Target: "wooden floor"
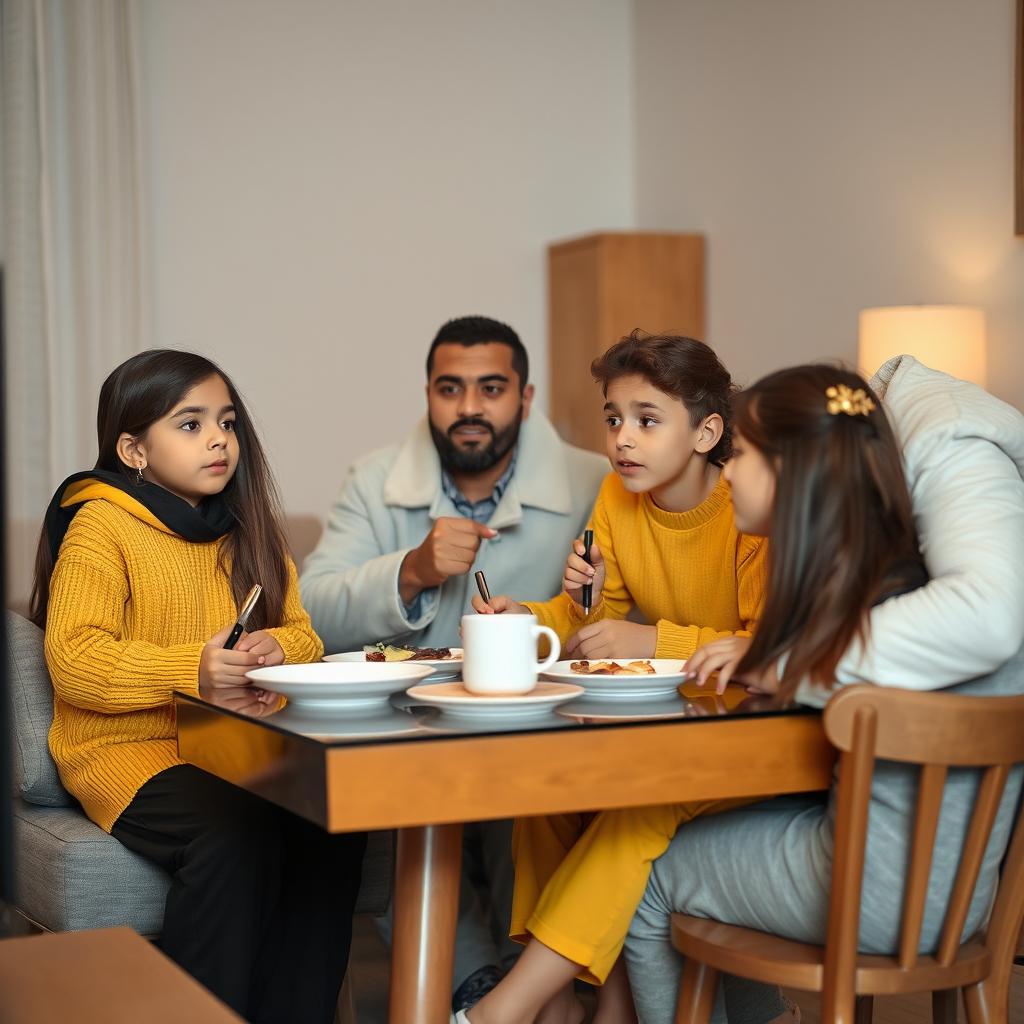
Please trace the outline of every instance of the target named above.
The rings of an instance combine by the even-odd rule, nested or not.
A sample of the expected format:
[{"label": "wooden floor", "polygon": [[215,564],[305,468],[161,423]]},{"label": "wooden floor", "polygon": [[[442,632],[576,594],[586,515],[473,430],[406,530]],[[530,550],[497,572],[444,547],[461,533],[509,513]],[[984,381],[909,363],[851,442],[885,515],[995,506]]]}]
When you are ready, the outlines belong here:
[{"label": "wooden floor", "polygon": [[[387,952],[375,933],[371,919],[361,916],[356,918],[351,962],[357,1012],[358,1024],[386,1024],[388,972]],[[873,1024],[931,1024],[931,1008],[930,995],[876,998]],[[1009,1024],[1024,1024],[1024,967],[1016,967],[1014,973]],[[814,994],[799,992],[788,992],[789,997],[801,1007],[803,1024],[819,1024],[818,999]],[[964,1020],[961,1007],[960,1020]]]},{"label": "wooden floor", "polygon": [[[371,918],[361,914],[355,918],[350,966],[354,988],[358,1024],[387,1024],[388,966],[388,953],[376,932]],[[918,995],[875,999],[874,1024],[931,1024],[930,995]],[[1017,966],[1014,970],[1011,992],[1009,1024],[1024,1024],[1024,967]],[[814,994],[791,991],[787,995],[802,1008],[802,1024],[820,1024],[818,996]],[[33,931],[18,914],[7,916],[5,905],[0,904],[0,934],[28,934]],[[586,999],[589,1021],[593,1011],[593,999]],[[959,1019],[965,1021],[961,1006]]]},{"label": "wooden floor", "polygon": [[[873,1024],[931,1024],[931,998],[929,994],[876,998]],[[1011,991],[1009,1024],[1024,1024],[1024,967],[1015,967]],[[817,994],[789,992],[788,996],[801,1006],[803,1024],[819,1024],[820,1018]],[[962,1004],[958,1014],[959,1021],[965,1021]]]}]

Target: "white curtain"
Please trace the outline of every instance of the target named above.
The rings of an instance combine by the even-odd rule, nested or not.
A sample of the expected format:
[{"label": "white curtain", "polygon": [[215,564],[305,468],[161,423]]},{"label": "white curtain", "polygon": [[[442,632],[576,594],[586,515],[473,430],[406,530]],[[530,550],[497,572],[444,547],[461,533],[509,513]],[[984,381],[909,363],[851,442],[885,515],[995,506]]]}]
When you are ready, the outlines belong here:
[{"label": "white curtain", "polygon": [[114,365],[148,345],[146,244],[143,236],[144,176],[140,122],[140,73],[134,0],[2,0],[3,173],[7,383],[9,568],[9,602],[17,606],[27,598],[35,536],[46,504],[61,478],[92,465],[96,457],[95,414],[99,385]]}]

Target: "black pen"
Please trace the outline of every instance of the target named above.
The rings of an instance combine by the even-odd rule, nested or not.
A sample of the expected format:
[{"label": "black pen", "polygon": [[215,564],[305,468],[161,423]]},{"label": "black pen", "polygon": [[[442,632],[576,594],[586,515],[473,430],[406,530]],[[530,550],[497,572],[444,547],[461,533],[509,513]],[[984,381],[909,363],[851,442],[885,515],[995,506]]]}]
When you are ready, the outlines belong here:
[{"label": "black pen", "polygon": [[[593,583],[585,583],[582,588],[582,604],[585,617],[589,616],[592,607]],[[586,529],[584,532],[583,542],[585,550],[583,556],[588,565],[592,565],[591,555],[590,550],[594,542],[594,535],[592,529]]]},{"label": "black pen", "polygon": [[262,586],[256,583],[248,594],[238,615],[237,620],[230,633],[224,646],[228,650],[233,649],[244,630],[250,616],[262,592]]},{"label": "black pen", "polygon": [[480,595],[485,602],[490,606],[491,598],[484,574],[482,570],[475,571],[475,579]]}]

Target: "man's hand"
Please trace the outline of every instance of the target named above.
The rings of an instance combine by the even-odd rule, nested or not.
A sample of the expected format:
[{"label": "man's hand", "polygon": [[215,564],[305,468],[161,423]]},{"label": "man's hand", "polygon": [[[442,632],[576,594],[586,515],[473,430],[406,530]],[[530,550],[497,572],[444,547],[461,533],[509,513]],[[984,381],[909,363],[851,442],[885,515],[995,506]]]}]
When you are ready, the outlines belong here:
[{"label": "man's hand", "polygon": [[472,606],[477,613],[482,614],[531,614],[530,609],[506,595],[493,596],[490,603],[485,602],[479,594],[472,596]]},{"label": "man's hand", "polygon": [[657,627],[620,620],[605,619],[585,626],[567,641],[564,651],[565,655],[580,657],[590,660],[617,659],[646,659],[655,657],[657,641]]},{"label": "man's hand", "polygon": [[410,605],[422,590],[439,586],[451,576],[464,575],[471,569],[482,539],[497,537],[497,531],[467,518],[443,517],[436,520],[430,532],[421,544],[407,554],[402,563],[399,574],[399,590],[402,601]]}]

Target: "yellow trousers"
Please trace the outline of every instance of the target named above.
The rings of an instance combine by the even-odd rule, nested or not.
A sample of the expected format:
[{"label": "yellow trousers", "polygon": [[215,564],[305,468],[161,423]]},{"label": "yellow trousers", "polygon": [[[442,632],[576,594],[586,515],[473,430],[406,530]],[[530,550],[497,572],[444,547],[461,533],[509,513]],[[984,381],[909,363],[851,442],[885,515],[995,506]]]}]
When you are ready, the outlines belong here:
[{"label": "yellow trousers", "polygon": [[584,967],[578,976],[591,984],[603,984],[620,954],[631,921],[645,889],[653,862],[666,850],[679,825],[694,818],[751,802],[745,798],[618,809],[594,813],[516,819],[513,834],[515,876],[510,937],[525,944],[530,934],[556,952]]}]

